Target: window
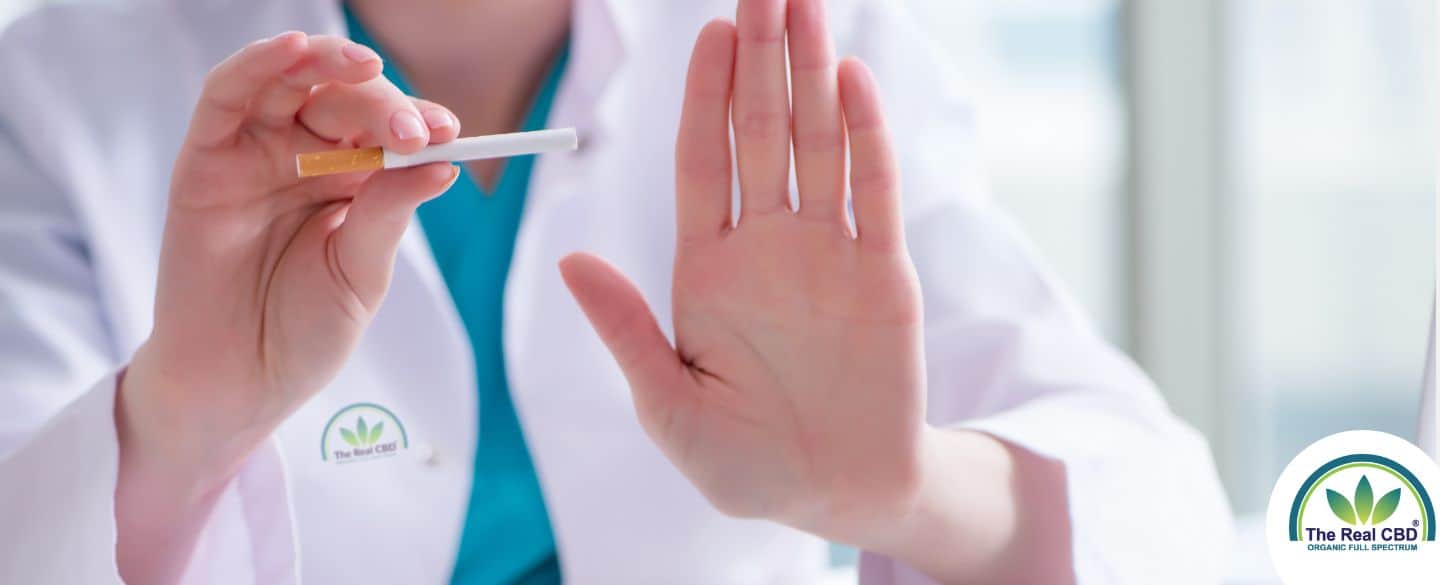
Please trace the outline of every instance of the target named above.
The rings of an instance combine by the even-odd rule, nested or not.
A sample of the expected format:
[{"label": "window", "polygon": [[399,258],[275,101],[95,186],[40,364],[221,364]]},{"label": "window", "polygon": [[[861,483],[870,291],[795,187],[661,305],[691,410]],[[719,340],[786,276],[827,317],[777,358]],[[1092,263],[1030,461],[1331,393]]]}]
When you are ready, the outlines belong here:
[{"label": "window", "polygon": [[1273,583],[1257,522],[1278,472],[1306,443],[1342,429],[1371,428],[1413,438],[1434,288],[1437,161],[1436,4],[1423,0],[1297,0],[1194,2],[910,0],[909,4],[974,88],[987,170],[996,199],[1013,213],[1108,336],[1130,352],[1156,379],[1176,412],[1208,435],[1242,529],[1235,583]]},{"label": "window", "polygon": [[1232,244],[1228,272],[1232,295],[1224,344],[1232,348],[1236,389],[1255,398],[1231,405],[1236,409],[1260,408],[1254,434],[1256,481],[1232,489],[1239,512],[1261,512],[1272,481],[1290,458],[1307,444],[1334,432],[1370,427],[1413,439],[1435,277],[1436,80],[1435,3],[1422,1],[1287,0],[1264,2],[1230,2],[1232,30],[1227,33],[1232,66],[1226,78],[1229,115],[1226,142],[1233,187],[1228,199]]},{"label": "window", "polygon": [[971,93],[978,116],[980,149],[993,197],[1016,217],[1039,248],[1046,263],[1055,269],[1107,337],[1123,345],[1126,340],[1125,248],[1126,240],[1124,206],[1125,112],[1120,63],[1120,2],[1116,0],[1034,0],[997,2],[977,0],[910,0],[909,9],[954,63]]}]

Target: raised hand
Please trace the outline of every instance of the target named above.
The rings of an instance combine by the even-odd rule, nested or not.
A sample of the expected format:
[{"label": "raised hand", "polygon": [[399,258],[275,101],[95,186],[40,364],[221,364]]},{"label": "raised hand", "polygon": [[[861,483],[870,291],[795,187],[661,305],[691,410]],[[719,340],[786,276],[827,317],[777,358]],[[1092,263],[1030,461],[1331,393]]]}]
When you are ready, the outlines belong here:
[{"label": "raised hand", "polygon": [[[904,242],[897,167],[873,78],[861,61],[836,61],[820,0],[743,0],[735,24],[718,19],[702,29],[693,52],[676,150],[677,244],[673,291],[675,346],[669,344],[637,289],[610,265],[591,255],[575,254],[561,263],[566,282],[627,376],[641,424],[668,457],[719,509],[732,515],[769,518],[853,544],[875,537],[880,527],[907,513],[917,494],[925,442],[922,319],[919,286]],[[742,203],[739,221],[732,221],[730,132],[733,124]],[[799,189],[799,209],[790,209],[788,181],[792,146]],[[846,145],[855,230],[847,224]],[[791,91],[787,91],[787,37]]]},{"label": "raised hand", "polygon": [[377,54],[346,39],[290,33],[252,44],[216,67],[209,75],[174,170],[159,272],[154,331],[132,360],[121,386],[116,412],[121,447],[117,510],[121,572],[131,582],[173,582],[208,509],[206,504],[248,455],[285,417],[335,376],[377,310],[387,289],[397,246],[417,205],[445,190],[458,174],[454,167],[444,164],[367,174],[300,180],[296,175],[294,153],[353,145],[380,146],[406,153],[458,136],[457,117],[438,105],[409,98],[383,78]]}]

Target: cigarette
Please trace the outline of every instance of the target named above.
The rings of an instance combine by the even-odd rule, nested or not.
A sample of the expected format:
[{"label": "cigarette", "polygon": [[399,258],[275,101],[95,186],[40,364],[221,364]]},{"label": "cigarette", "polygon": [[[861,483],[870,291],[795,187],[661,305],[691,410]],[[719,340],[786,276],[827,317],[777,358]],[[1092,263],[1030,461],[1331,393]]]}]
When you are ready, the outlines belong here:
[{"label": "cigarette", "polygon": [[575,128],[564,128],[460,138],[447,143],[428,146],[413,154],[400,154],[379,147],[339,150],[300,154],[296,156],[298,176],[302,178],[343,173],[410,167],[436,162],[449,162],[510,157],[577,149],[578,137]]}]

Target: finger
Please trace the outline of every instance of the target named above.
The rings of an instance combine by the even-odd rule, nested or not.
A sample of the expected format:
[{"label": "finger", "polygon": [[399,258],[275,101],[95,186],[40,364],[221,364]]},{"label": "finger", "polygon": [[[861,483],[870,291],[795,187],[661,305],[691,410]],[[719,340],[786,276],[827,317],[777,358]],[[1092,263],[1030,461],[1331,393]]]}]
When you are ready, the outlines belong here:
[{"label": "finger", "polygon": [[641,423],[652,435],[663,432],[667,415],[693,395],[688,392],[691,380],[686,373],[686,368],[660,329],[648,305],[634,284],[614,267],[600,258],[577,252],[562,259],[559,266],[564,281],[597,333],[614,357],[629,383]]},{"label": "finger", "polygon": [[331,36],[312,36],[301,60],[272,82],[256,99],[251,108],[252,114],[259,122],[272,126],[283,127],[293,124],[295,115],[308,99],[314,86],[328,82],[353,84],[368,81],[381,75],[383,67],[380,57],[373,50],[343,38]]},{"label": "finger", "polygon": [[461,127],[458,117],[445,107],[430,101],[417,98],[411,98],[414,105],[419,112],[430,134],[430,144],[436,144],[448,142],[456,139],[459,135]]},{"label": "finger", "polygon": [[793,94],[792,123],[797,182],[799,189],[800,215],[804,218],[835,222],[846,227],[844,197],[845,141],[839,100],[834,46],[827,26],[823,0],[790,0],[788,15],[788,39],[791,73],[790,81]]},{"label": "finger", "polygon": [[742,218],[784,209],[788,201],[790,144],[790,115],[785,63],[785,4],[783,0],[741,0],[738,7],[737,22],[737,41],[733,103],[736,147],[741,186]]},{"label": "finger", "polygon": [[336,234],[334,243],[337,264],[358,297],[372,310],[377,306],[389,284],[395,253],[417,207],[444,192],[454,183],[460,173],[458,167],[445,163],[434,163],[416,167],[376,172],[362,185],[354,197],[343,224]]},{"label": "finger", "polygon": [[251,102],[272,82],[297,63],[305,54],[309,38],[301,32],[288,32],[272,38],[253,43],[221,62],[208,73],[191,121],[188,140],[197,145],[207,147],[219,145],[231,139],[248,114]]},{"label": "finger", "polygon": [[898,165],[892,147],[873,75],[861,61],[851,58],[842,62],[838,69],[840,94],[851,150],[851,186],[858,240],[863,244],[879,249],[892,250],[904,245],[900,200],[900,183]]},{"label": "finger", "polygon": [[380,146],[402,153],[413,153],[430,142],[429,131],[414,101],[382,76],[359,84],[326,84],[316,89],[297,115],[297,119],[313,133],[324,139],[336,142],[350,142],[364,146]]},{"label": "finger", "polygon": [[732,187],[732,171],[730,147],[730,103],[735,53],[735,25],[723,20],[714,20],[702,29],[692,53],[676,148],[677,212],[677,239],[683,243],[719,236],[729,229]]}]

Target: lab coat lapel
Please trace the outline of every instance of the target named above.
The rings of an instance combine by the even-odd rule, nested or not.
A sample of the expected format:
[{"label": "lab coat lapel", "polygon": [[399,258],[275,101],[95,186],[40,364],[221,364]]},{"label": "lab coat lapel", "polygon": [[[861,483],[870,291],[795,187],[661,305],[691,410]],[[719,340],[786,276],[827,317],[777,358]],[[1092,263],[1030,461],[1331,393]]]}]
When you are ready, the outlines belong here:
[{"label": "lab coat lapel", "polygon": [[[633,9],[634,5],[626,0],[577,0],[571,22],[572,32],[570,62],[552,108],[550,127],[576,127],[579,133],[581,151],[597,141],[604,140],[610,116],[605,115],[605,99],[612,77],[624,57],[623,33],[617,16]],[[413,272],[433,293],[434,301],[445,305],[451,302],[435,261],[417,219],[412,219],[412,224],[399,250],[397,262],[405,270]],[[545,181],[534,180],[527,196],[527,210],[547,199],[570,193],[544,189]],[[346,34],[338,2],[331,2],[331,11],[316,20],[337,34]]]},{"label": "lab coat lapel", "polygon": [[[468,500],[476,435],[476,385],[469,340],[418,220],[413,219],[398,248],[390,290],[351,360],[332,386],[294,415],[280,431],[292,475],[313,488],[297,495],[297,515],[303,549],[310,552],[304,571],[308,580],[328,575],[369,575],[384,582],[402,574],[417,582],[439,582],[449,577]],[[391,461],[345,466],[317,463],[313,450],[314,437],[325,430],[325,420],[346,404],[375,401],[392,410],[410,434],[410,446],[403,455]],[[343,499],[333,487],[336,482],[365,481],[388,475],[393,485],[390,492],[372,486],[372,495],[392,497],[394,516],[346,523],[312,521],[342,511],[331,499]],[[339,0],[322,0],[314,2],[284,2],[267,5],[274,10],[292,6],[293,12],[273,17],[275,29],[348,36]],[[405,555],[357,555],[341,546],[327,524],[344,527],[392,530],[406,536]]]}]

